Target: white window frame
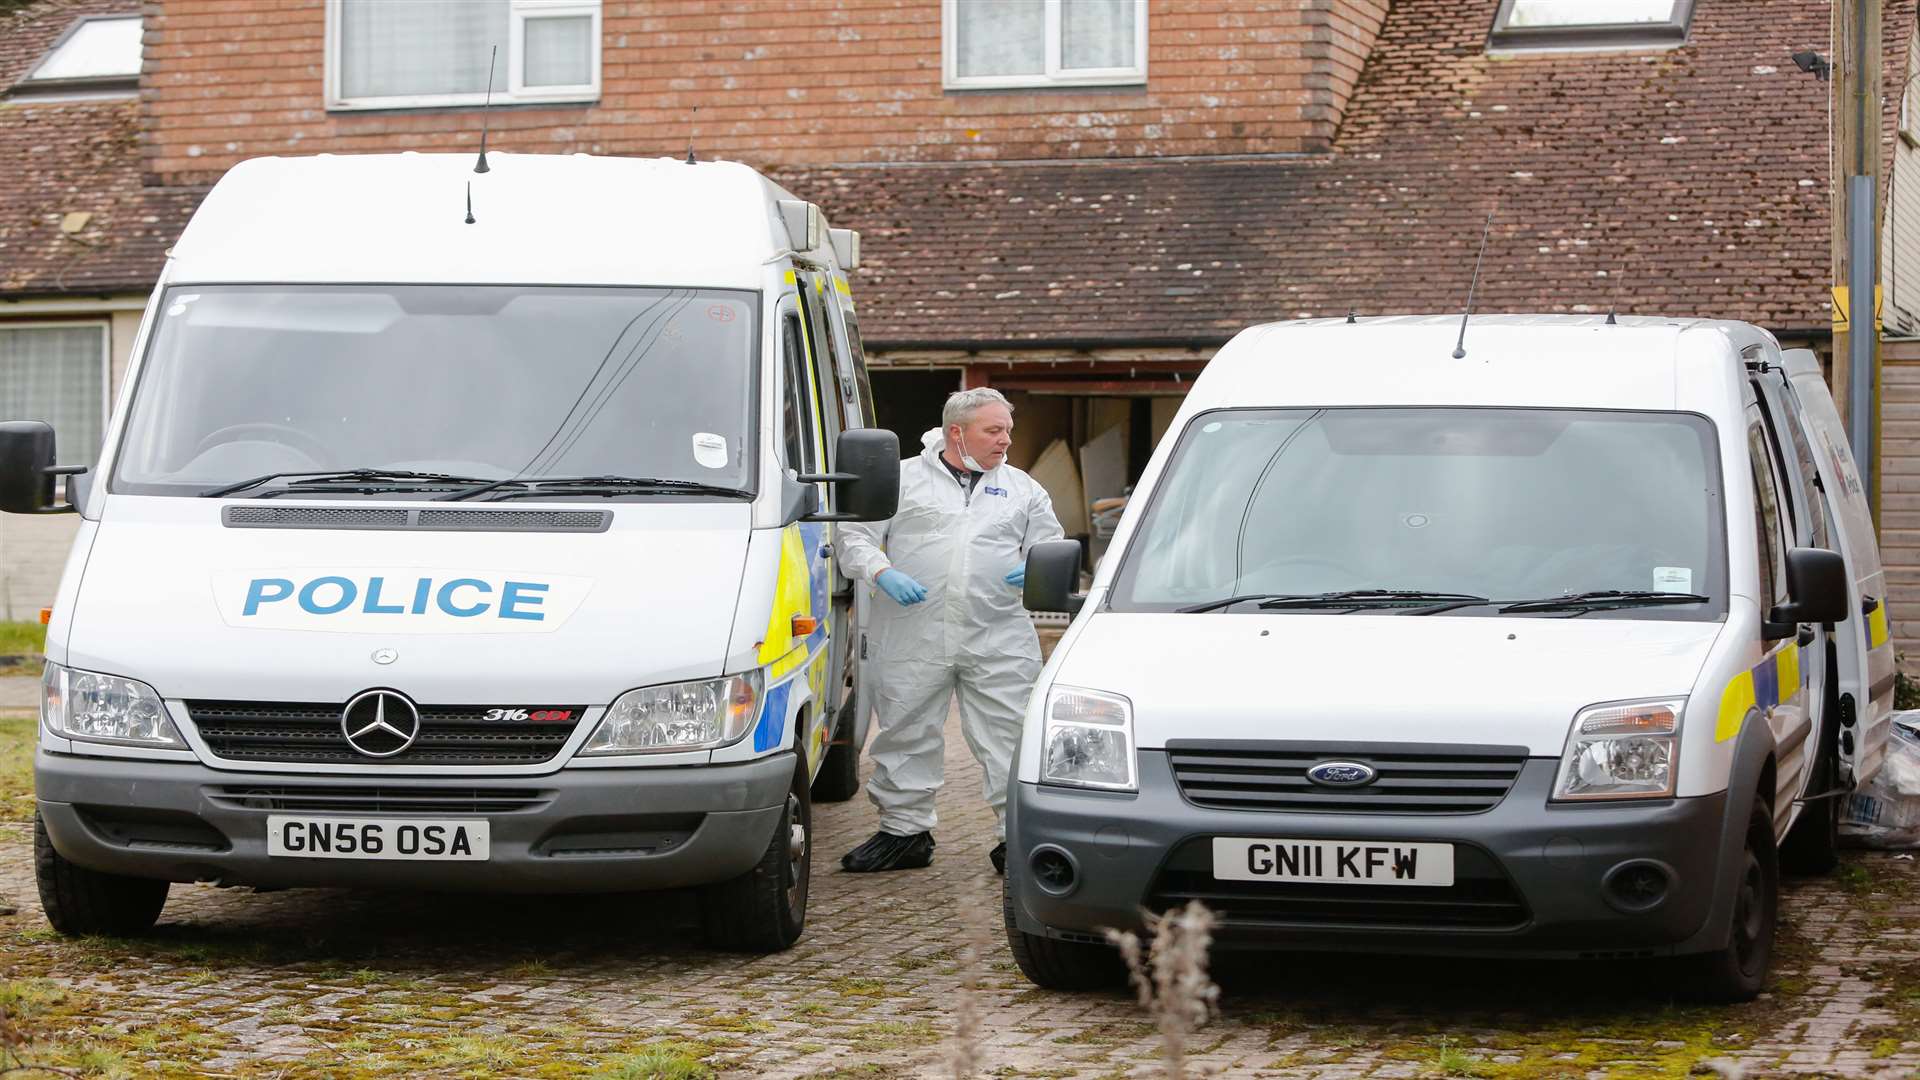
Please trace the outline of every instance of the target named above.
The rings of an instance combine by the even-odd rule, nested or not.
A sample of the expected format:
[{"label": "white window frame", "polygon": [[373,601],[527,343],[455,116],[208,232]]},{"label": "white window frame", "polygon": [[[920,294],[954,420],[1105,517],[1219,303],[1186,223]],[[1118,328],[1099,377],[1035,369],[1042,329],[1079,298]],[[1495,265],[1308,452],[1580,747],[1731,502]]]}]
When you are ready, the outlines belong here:
[{"label": "white window frame", "polygon": [[1148,0],[1136,0],[1134,55],[1136,63],[1132,66],[1090,69],[1062,69],[1061,64],[1061,8],[1064,0],[1043,0],[1045,35],[1044,51],[1045,67],[1044,73],[988,76],[961,76],[958,72],[958,8],[966,0],[943,0],[943,85],[948,90],[1140,85],[1147,82],[1148,51],[1147,46]]},{"label": "white window frame", "polygon": [[1670,49],[1685,45],[1690,31],[1690,22],[1695,0],[1675,0],[1668,19],[1663,22],[1564,24],[1518,27],[1509,25],[1515,0],[1500,0],[1489,36],[1488,50],[1496,54],[1519,53]]},{"label": "white window frame", "polygon": [[[501,43],[500,61],[506,76],[504,89],[493,92],[491,99],[494,104],[563,104],[595,102],[602,96],[602,0],[510,0],[508,40]],[[529,18],[587,16],[592,20],[589,33],[591,82],[582,85],[527,87],[524,82],[524,46],[526,22]],[[385,110],[478,106],[486,103],[487,94],[433,94],[348,98],[343,92],[341,55],[342,27],[341,0],[326,0],[325,14],[326,70],[326,107],[328,111]]]},{"label": "white window frame", "polygon": [[134,72],[107,75],[68,77],[44,77],[36,74],[53,56],[89,23],[111,21],[135,21],[144,26],[143,16],[136,14],[101,14],[76,17],[47,49],[42,52],[11,89],[16,93],[98,92],[102,94],[117,92],[123,95],[137,93],[144,62],[144,44],[139,64]]},{"label": "white window frame", "polygon": [[[101,378],[100,425],[101,445],[94,448],[93,454],[87,463],[89,469],[95,468],[106,449],[105,442],[111,421],[111,408],[113,395],[112,376],[112,338],[110,321],[99,319],[30,319],[26,320],[0,320],[0,331],[43,329],[96,329],[100,336],[100,374]],[[56,428],[56,451],[59,444],[60,434]]]}]

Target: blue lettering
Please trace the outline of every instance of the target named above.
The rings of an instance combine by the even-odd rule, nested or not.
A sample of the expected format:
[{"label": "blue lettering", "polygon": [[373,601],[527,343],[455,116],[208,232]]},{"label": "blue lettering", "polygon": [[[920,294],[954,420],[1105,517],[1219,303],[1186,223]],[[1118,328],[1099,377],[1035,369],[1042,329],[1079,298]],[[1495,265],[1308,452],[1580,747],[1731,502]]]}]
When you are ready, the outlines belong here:
[{"label": "blue lettering", "polygon": [[371,614],[398,614],[406,612],[404,606],[396,605],[387,606],[380,604],[380,595],[384,582],[384,578],[376,576],[369,579],[363,612]]},{"label": "blue lettering", "polygon": [[470,617],[480,615],[488,609],[488,604],[484,601],[477,601],[472,605],[464,607],[456,605],[451,598],[456,589],[463,587],[470,587],[483,596],[492,592],[492,587],[485,581],[469,578],[463,578],[450,581],[440,587],[437,596],[437,603],[439,608],[446,613],[457,617]]},{"label": "blue lettering", "polygon": [[537,607],[544,603],[544,595],[549,589],[548,584],[516,581],[508,581],[503,584],[499,608],[499,618],[539,621],[544,620],[544,612],[519,610],[520,606]]},{"label": "blue lettering", "polygon": [[[294,590],[293,583],[288,579],[268,578],[266,579],[254,579],[250,582],[243,609],[243,616],[256,615],[261,604],[281,601],[291,596]],[[266,592],[270,586],[278,590],[270,595]]]},{"label": "blue lettering", "polygon": [[411,609],[411,614],[424,614],[427,610],[432,582],[430,578],[419,578],[417,582]]},{"label": "blue lettering", "polygon": [[[300,605],[307,613],[325,615],[335,614],[351,606],[357,595],[357,586],[349,579],[337,576],[328,576],[315,579],[300,589],[299,600]],[[317,589],[327,585],[336,586],[340,591],[340,598],[335,602],[324,606],[315,601]]]}]

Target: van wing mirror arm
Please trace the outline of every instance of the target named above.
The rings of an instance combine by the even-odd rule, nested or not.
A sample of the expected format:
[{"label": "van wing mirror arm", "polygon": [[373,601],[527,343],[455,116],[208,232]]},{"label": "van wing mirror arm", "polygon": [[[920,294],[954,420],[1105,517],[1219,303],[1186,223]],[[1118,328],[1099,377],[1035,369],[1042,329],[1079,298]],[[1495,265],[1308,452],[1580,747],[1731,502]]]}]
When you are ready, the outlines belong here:
[{"label": "van wing mirror arm", "polygon": [[[76,477],[90,472],[89,466],[69,466],[63,467],[51,466],[43,469],[42,474],[53,477]],[[36,512],[42,514],[54,514],[77,513],[79,508],[73,504],[70,494],[68,502],[45,507]]]}]

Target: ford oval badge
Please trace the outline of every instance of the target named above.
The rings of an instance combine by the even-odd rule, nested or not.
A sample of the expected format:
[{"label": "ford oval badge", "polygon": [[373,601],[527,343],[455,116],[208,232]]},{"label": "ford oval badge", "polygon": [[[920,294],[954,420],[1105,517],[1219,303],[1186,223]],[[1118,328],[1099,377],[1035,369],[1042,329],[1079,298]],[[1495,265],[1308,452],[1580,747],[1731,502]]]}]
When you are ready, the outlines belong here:
[{"label": "ford oval badge", "polygon": [[1306,771],[1307,778],[1317,785],[1335,787],[1353,787],[1367,784],[1376,779],[1377,773],[1375,769],[1365,764],[1347,761],[1329,761],[1314,765]]}]

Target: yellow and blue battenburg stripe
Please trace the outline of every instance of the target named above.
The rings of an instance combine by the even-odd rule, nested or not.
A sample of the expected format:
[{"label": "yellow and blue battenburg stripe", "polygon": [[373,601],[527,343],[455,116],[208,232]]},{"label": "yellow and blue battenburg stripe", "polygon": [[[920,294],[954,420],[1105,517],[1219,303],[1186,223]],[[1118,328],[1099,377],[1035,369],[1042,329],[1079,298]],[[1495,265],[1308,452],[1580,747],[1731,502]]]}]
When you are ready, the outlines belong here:
[{"label": "yellow and blue battenburg stripe", "polygon": [[[829,632],[826,615],[829,609],[824,524],[815,521],[791,524],[783,530],[778,574],[769,623],[756,658],[765,669],[768,687],[761,715],[754,731],[754,749],[759,752],[776,748],[783,733],[794,674],[826,646]],[[794,637],[793,622],[796,617],[814,618],[813,630],[803,638]]]},{"label": "yellow and blue battenburg stripe", "polygon": [[1889,633],[1886,603],[1878,603],[1867,616],[1868,646],[1870,650],[1879,648],[1889,640]]},{"label": "yellow and blue battenburg stripe", "polygon": [[1725,742],[1738,735],[1749,712],[1757,709],[1763,713],[1781,703],[1784,697],[1789,698],[1800,688],[1800,664],[1799,645],[1790,642],[1769,655],[1753,668],[1734,677],[1723,691],[1716,724],[1716,742]]}]

